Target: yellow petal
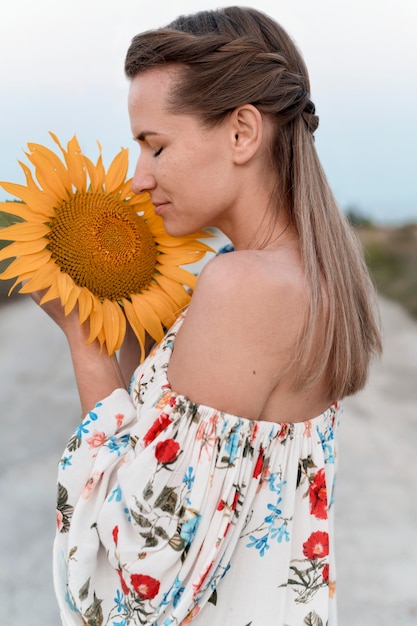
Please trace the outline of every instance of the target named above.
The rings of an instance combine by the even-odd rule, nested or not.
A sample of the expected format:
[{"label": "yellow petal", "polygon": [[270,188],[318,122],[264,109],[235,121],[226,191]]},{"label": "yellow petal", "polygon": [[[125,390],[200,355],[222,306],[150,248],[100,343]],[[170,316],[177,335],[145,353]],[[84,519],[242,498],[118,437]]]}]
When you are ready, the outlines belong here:
[{"label": "yellow petal", "polygon": [[86,189],[86,176],[87,170],[79,144],[75,135],[68,143],[68,152],[64,152],[64,156],[70,177],[73,184],[79,192],[84,192]]},{"label": "yellow petal", "polygon": [[80,292],[78,299],[79,308],[79,312],[80,324],[84,323],[90,314],[93,307],[93,297],[87,288],[83,287]]},{"label": "yellow petal", "polygon": [[40,218],[42,222],[46,218],[50,218],[54,213],[53,207],[51,205],[46,194],[39,190],[35,192],[28,188],[17,184],[5,182],[0,182],[0,186],[8,193],[22,200],[24,204],[16,203],[11,204],[9,212],[13,214],[28,220],[35,221]]},{"label": "yellow petal", "polygon": [[50,232],[49,226],[40,223],[22,222],[21,223],[17,223],[7,227],[0,229],[0,240],[21,241],[19,242],[32,241],[43,237]]},{"label": "yellow petal", "polygon": [[59,271],[56,276],[56,284],[59,292],[62,305],[65,307],[70,295],[74,282],[65,272]]},{"label": "yellow petal", "polygon": [[32,173],[28,167],[22,161],[17,161],[23,170],[26,180],[27,187],[33,192],[37,194],[41,192],[44,201],[48,203],[48,206],[53,207],[56,202],[56,197],[39,188],[33,177]]},{"label": "yellow petal", "polygon": [[59,293],[56,284],[54,283],[44,295],[41,300],[40,303],[41,306],[48,302],[49,301],[54,300],[59,298]]},{"label": "yellow petal", "polygon": [[175,280],[161,274],[154,275],[154,279],[158,284],[173,300],[176,304],[180,310],[188,304],[190,300],[190,296],[182,285]]},{"label": "yellow petal", "polygon": [[170,254],[162,254],[158,255],[157,260],[159,264],[164,265],[174,265],[179,266],[197,262],[199,260],[206,254],[198,251],[193,252],[187,251],[183,253],[181,249],[173,249]]},{"label": "yellow petal", "polygon": [[26,255],[17,259],[12,262],[0,276],[1,279],[6,280],[17,276],[23,273],[33,272],[50,260],[50,252],[46,251],[42,251],[37,253]]},{"label": "yellow petal", "polygon": [[126,320],[118,304],[107,299],[104,299],[103,304],[103,325],[107,350],[109,355],[112,355],[120,346],[124,337],[126,328]]},{"label": "yellow petal", "polygon": [[157,341],[159,341],[163,338],[164,332],[159,317],[151,306],[140,295],[134,294],[131,299],[137,316],[140,322],[148,333]]},{"label": "yellow petal", "polygon": [[75,284],[72,278],[63,272],[58,272],[56,279],[56,283],[60,296],[62,304],[65,310],[65,315],[69,314],[77,303],[78,296],[82,288]]},{"label": "yellow petal", "polygon": [[111,163],[109,168],[105,177],[105,185],[107,193],[111,193],[115,191],[122,186],[125,180],[127,172],[128,166],[128,149],[122,149],[116,156]]},{"label": "yellow petal", "polygon": [[103,308],[101,302],[96,298],[94,298],[93,303],[93,308],[90,314],[89,320],[90,322],[90,331],[89,342],[90,342],[97,338],[103,326]]},{"label": "yellow petal", "polygon": [[179,312],[176,304],[170,297],[161,290],[153,286],[153,288],[147,289],[141,293],[141,297],[148,302],[148,304],[158,312],[158,316],[165,328],[169,328],[174,322]]},{"label": "yellow petal", "polygon": [[72,192],[72,186],[69,174],[63,163],[56,154],[47,148],[38,144],[28,143],[29,153],[25,153],[35,167],[35,175],[41,187],[46,191],[52,194],[54,197],[62,199],[67,197],[67,192]]},{"label": "yellow petal", "polygon": [[13,258],[17,255],[13,253],[13,243],[11,243],[1,249],[0,250],[0,261],[3,261],[10,258]]},{"label": "yellow petal", "polygon": [[130,301],[124,298],[122,298],[125,313],[131,327],[137,338],[140,348],[141,353],[140,362],[143,362],[145,354],[145,332],[144,328],[139,319],[137,315],[134,307]]},{"label": "yellow petal", "polygon": [[64,157],[67,166],[69,177],[72,182],[72,185],[79,191],[86,192],[86,179],[87,169],[82,151],[75,134],[73,137],[67,144],[67,150],[63,147],[57,136],[54,133],[50,132],[49,133],[53,140],[59,147]]},{"label": "yellow petal", "polygon": [[[192,242],[196,243],[198,249],[203,249],[210,252],[214,252],[214,250],[207,244],[199,240],[194,234],[181,236],[177,237],[173,237],[169,235],[164,231],[158,236],[154,236],[159,246],[160,245],[165,246],[170,248],[181,247],[184,245],[192,244]],[[202,239],[204,238],[202,235],[198,237]]]},{"label": "yellow petal", "polygon": [[54,263],[47,263],[34,272],[30,277],[27,283],[21,288],[20,293],[30,293],[34,291],[45,289],[51,285],[55,281],[55,277],[59,270],[58,266]]},{"label": "yellow petal", "polygon": [[48,241],[40,239],[34,241],[14,242],[6,247],[0,251],[0,261],[4,258],[17,257],[25,255],[30,255],[41,251],[45,249],[47,242]]},{"label": "yellow petal", "polygon": [[[10,295],[16,287],[17,285],[23,281],[26,281],[30,276],[30,274],[26,274],[24,273],[19,276],[18,277],[10,289],[9,288],[8,296],[10,296]],[[23,286],[20,290],[19,288],[19,293],[21,293],[23,288]]]},{"label": "yellow petal", "polygon": [[90,191],[94,193],[98,193],[102,192],[104,181],[104,169],[98,169],[89,158],[84,155],[83,157],[84,161],[90,181]]},{"label": "yellow petal", "polygon": [[134,197],[134,195],[131,186],[131,180],[133,179],[130,179],[126,181],[120,186],[119,193],[119,199],[120,201],[129,200],[129,205],[133,205],[138,203],[134,201],[132,201],[132,197]]},{"label": "yellow petal", "polygon": [[197,277],[185,270],[181,268],[173,266],[167,265],[161,265],[157,267],[161,273],[170,278],[188,286],[192,289],[194,289],[196,285],[197,281]]}]

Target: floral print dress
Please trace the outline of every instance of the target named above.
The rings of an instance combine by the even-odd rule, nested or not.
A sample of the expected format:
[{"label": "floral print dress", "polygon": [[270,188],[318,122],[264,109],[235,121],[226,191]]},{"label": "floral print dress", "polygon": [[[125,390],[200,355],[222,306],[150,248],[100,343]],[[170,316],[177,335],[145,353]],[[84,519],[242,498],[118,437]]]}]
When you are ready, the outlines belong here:
[{"label": "floral print dress", "polygon": [[335,579],[332,524],[335,469],[335,435],[340,411],[337,403],[311,421],[293,424],[249,420],[196,404],[169,388],[166,372],[182,316],[133,376],[130,391],[118,389],[88,413],[71,438],[60,462],[57,515],[58,527],[54,550],[54,581],[64,626],[164,626],[192,624],[196,626],[335,626]]}]

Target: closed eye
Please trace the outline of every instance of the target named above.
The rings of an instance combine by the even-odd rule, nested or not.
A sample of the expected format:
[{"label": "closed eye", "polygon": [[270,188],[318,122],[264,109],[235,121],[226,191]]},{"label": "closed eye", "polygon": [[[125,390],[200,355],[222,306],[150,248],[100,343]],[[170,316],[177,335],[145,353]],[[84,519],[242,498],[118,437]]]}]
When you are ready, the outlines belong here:
[{"label": "closed eye", "polygon": [[157,157],[162,153],[163,149],[162,147],[158,149],[153,155],[155,157]]}]

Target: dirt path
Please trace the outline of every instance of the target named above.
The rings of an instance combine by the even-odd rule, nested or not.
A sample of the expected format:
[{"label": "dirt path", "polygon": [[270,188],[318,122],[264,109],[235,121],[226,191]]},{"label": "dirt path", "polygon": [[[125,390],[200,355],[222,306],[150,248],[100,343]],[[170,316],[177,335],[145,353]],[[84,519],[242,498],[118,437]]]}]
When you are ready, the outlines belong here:
[{"label": "dirt path", "polygon": [[[337,541],[338,549],[340,626],[417,626],[417,325],[395,304],[382,300],[381,307],[386,346],[383,360],[374,366],[368,388],[356,397],[347,401],[341,428],[339,476],[337,498]],[[28,300],[23,298],[0,309],[0,418],[2,426],[2,452],[0,458],[0,483],[1,503],[0,526],[0,601],[2,621],[13,626],[57,626],[59,622],[51,581],[51,546],[53,538],[56,464],[70,433],[76,426],[79,416],[79,407],[66,344],[58,329]]]}]

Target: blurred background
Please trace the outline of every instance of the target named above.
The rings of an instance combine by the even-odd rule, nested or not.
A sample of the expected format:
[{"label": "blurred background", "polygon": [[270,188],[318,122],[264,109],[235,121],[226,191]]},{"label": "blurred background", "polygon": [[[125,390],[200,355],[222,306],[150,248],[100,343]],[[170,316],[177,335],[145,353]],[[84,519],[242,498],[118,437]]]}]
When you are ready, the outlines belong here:
[{"label": "blurred background", "polygon": [[[417,473],[414,466],[417,443],[417,213],[417,125],[415,120],[417,37],[417,3],[413,0],[255,0],[238,4],[253,6],[271,15],[290,32],[303,53],[310,71],[312,94],[321,123],[316,134],[317,149],[342,210],[348,215],[364,246],[366,258],[379,291],[385,350],[381,361],[374,364],[367,389],[347,401],[341,430],[337,514],[338,585],[341,626],[409,626],[417,624]],[[55,147],[47,132],[54,131],[64,144],[76,133],[83,151],[95,161],[100,141],[106,166],[121,147],[130,147],[132,172],[137,150],[131,139],[126,104],[128,85],[123,73],[124,55],[132,37],[139,31],[166,24],[179,14],[233,3],[209,0],[140,2],[131,0],[60,0],[3,0],[0,9],[0,180],[25,183],[18,160],[28,163],[24,153],[28,141]],[[59,623],[51,581],[51,544],[53,539],[56,465],[70,433],[81,415],[65,341],[53,324],[25,296],[6,297],[9,285],[0,280],[0,419],[2,424],[0,542],[0,604],[4,621],[13,626],[54,626]],[[14,199],[0,189],[0,202]]]}]

